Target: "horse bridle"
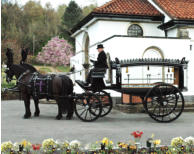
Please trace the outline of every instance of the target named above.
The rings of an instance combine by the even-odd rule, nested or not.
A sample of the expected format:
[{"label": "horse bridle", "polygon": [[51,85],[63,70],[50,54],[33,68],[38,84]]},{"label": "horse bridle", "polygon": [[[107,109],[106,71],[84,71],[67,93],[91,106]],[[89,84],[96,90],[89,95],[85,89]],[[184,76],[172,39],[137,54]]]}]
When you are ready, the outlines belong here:
[{"label": "horse bridle", "polygon": [[[24,72],[23,72],[16,81],[17,85],[18,83],[23,84],[27,86],[30,86],[28,85],[27,85],[22,82],[21,81],[22,78],[29,73],[31,72],[28,70]],[[5,68],[6,77],[6,81],[8,81],[8,83],[12,81],[14,79],[12,79],[8,76],[6,72],[9,71],[10,68],[8,67]]]},{"label": "horse bridle", "polygon": [[9,79],[11,78],[7,75],[7,71],[9,71],[9,67],[6,67],[4,73],[5,71],[6,76],[6,80],[8,83],[12,81],[14,79]]}]

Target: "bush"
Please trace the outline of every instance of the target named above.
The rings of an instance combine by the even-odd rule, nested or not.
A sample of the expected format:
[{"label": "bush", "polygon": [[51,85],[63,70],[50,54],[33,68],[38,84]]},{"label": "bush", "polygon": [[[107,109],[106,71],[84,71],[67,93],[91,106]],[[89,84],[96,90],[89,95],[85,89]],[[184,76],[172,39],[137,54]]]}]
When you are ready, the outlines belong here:
[{"label": "bush", "polygon": [[55,66],[59,65],[63,65],[65,66],[69,65],[70,61],[70,59],[73,55],[73,53],[71,45],[67,43],[67,41],[63,39],[59,39],[58,37],[54,37],[49,41],[48,42],[46,46],[42,48],[42,52],[39,52],[39,53],[36,59],[39,62],[43,64],[49,64]]}]

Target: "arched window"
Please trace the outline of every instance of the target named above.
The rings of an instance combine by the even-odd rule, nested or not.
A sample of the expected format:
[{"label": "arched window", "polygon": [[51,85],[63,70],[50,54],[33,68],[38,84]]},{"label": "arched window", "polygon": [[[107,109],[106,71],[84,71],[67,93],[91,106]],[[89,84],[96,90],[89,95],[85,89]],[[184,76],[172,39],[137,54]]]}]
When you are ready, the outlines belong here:
[{"label": "arched window", "polygon": [[140,26],[136,24],[132,24],[131,27],[130,25],[127,32],[129,36],[134,36],[138,37],[139,36],[143,36],[143,30]]}]

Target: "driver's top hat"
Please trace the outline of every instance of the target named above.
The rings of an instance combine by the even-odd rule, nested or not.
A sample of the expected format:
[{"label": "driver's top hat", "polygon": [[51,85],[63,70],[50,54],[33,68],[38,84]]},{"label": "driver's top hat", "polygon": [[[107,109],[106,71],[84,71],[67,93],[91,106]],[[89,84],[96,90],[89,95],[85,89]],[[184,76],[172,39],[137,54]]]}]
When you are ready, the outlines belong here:
[{"label": "driver's top hat", "polygon": [[104,48],[103,45],[104,44],[99,44],[97,47],[97,49],[102,48]]}]

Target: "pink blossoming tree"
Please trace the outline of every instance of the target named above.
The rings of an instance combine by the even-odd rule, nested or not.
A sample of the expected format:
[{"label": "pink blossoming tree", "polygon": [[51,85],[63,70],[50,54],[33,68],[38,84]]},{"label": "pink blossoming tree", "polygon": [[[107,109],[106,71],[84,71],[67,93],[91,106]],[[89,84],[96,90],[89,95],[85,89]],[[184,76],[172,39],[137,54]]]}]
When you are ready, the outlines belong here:
[{"label": "pink blossoming tree", "polygon": [[68,66],[70,62],[70,58],[73,56],[73,52],[72,47],[67,41],[58,37],[54,37],[49,41],[48,42],[46,46],[42,48],[42,52],[39,52],[37,57],[36,60],[41,63],[46,64],[50,64],[54,66],[61,65]]}]

